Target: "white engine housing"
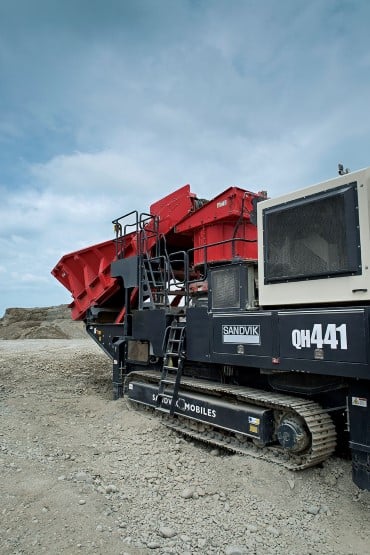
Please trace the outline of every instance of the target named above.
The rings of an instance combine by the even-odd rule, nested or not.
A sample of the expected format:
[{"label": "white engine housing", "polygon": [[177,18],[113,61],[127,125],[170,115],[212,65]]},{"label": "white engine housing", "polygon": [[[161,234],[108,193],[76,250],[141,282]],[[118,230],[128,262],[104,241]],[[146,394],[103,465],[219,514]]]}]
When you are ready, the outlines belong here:
[{"label": "white engine housing", "polygon": [[323,304],[354,303],[367,303],[370,299],[370,234],[369,223],[370,201],[370,168],[342,175],[334,179],[273,199],[269,199],[258,204],[258,250],[259,304],[265,307],[297,305],[303,306]]}]

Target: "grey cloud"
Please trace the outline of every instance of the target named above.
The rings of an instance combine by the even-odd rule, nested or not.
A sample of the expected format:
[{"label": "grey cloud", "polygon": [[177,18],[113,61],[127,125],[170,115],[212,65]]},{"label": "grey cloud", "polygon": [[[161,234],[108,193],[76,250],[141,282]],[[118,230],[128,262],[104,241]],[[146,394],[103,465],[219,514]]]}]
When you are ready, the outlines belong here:
[{"label": "grey cloud", "polygon": [[[111,219],[131,209],[147,210],[150,203],[189,181],[195,193],[208,198],[235,184],[254,190],[267,189],[272,196],[333,176],[339,159],[354,168],[368,165],[370,73],[368,26],[370,6],[367,2],[353,2],[288,0],[284,2],[267,1],[219,0],[96,1],[90,0],[3,0],[0,4],[0,145],[0,182],[3,186],[0,219],[0,236],[5,272],[0,272],[0,292],[5,302],[15,302],[17,280],[11,281],[12,297],[6,295],[10,273],[15,275],[23,268],[29,284],[36,275],[28,296],[36,304],[66,297],[49,276],[50,269],[62,254],[111,237]],[[19,295],[25,303],[26,282],[19,286]],[[47,282],[37,289],[36,283],[47,276]]]}]

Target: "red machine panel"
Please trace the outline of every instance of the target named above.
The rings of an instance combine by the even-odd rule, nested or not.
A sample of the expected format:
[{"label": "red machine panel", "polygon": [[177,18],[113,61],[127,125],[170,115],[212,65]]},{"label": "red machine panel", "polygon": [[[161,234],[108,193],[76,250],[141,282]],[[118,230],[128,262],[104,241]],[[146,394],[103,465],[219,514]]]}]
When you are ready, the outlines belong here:
[{"label": "red machine panel", "polygon": [[196,207],[196,195],[190,191],[190,185],[187,184],[177,190],[151,205],[150,209],[150,213],[159,218],[159,232],[166,234],[191,213]]},{"label": "red machine panel", "polygon": [[[194,255],[194,265],[198,266],[204,263],[229,261],[235,258],[240,258],[246,260],[257,260],[257,245],[255,227],[246,222],[242,222],[236,229],[235,221],[229,221],[208,225],[200,228],[194,232],[194,248],[196,249]],[[206,249],[203,245],[207,245]]]},{"label": "red machine panel", "polygon": [[210,201],[175,227],[177,233],[193,231],[195,252],[194,253],[194,265],[198,266],[208,262],[218,262],[230,260],[236,257],[249,260],[257,260],[257,229],[250,221],[250,214],[253,209],[252,200],[260,195],[235,187],[231,187]]}]

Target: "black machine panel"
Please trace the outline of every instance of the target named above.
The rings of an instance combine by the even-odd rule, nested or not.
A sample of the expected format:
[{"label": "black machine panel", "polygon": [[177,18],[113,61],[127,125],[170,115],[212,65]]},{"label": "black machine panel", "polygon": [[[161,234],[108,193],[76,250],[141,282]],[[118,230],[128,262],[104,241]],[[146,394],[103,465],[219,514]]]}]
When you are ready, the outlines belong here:
[{"label": "black machine panel", "polygon": [[278,312],[280,347],[280,355],[281,359],[289,358],[319,361],[329,361],[355,363],[367,363],[368,358],[367,347],[368,341],[366,313],[364,309],[344,309],[315,311],[315,310],[287,312]]},{"label": "black machine panel", "polygon": [[369,363],[369,310],[364,307],[359,308],[311,310],[297,311],[253,311],[222,313],[207,313],[205,307],[188,311],[191,316],[187,321],[187,356],[189,360],[258,368],[276,371],[292,370],[320,374],[364,378],[370,376]]},{"label": "black machine panel", "polygon": [[351,384],[348,400],[349,419],[350,425],[351,437],[350,446],[352,450],[352,458],[353,462],[352,469],[353,480],[361,489],[370,489],[370,428],[369,424],[370,420],[370,388],[369,381],[358,381]]},{"label": "black machine panel", "polygon": [[123,281],[126,288],[137,287],[139,283],[138,269],[139,267],[139,258],[137,256],[133,256],[123,259],[119,259],[111,263],[111,273],[112,277],[121,277]]},{"label": "black machine panel", "polygon": [[272,356],[272,320],[271,313],[246,312],[239,314],[212,314],[213,340],[213,352],[233,355]]},{"label": "black machine panel", "polygon": [[132,335],[134,339],[139,340],[147,341],[151,342],[154,356],[163,356],[163,341],[167,324],[165,310],[158,309],[156,310],[143,310],[141,311],[137,310],[132,312]]},{"label": "black machine panel", "polygon": [[192,307],[187,309],[186,345],[187,355],[187,359],[202,362],[209,362],[210,344],[209,346],[210,328],[208,311],[206,307]]}]

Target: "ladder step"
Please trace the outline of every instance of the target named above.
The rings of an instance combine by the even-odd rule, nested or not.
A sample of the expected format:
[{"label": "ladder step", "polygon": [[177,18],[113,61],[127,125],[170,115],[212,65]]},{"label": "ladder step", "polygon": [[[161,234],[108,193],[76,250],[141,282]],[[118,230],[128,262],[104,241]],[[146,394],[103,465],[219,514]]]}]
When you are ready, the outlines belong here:
[{"label": "ladder step", "polygon": [[163,365],[163,368],[167,370],[173,371],[177,373],[178,369],[178,367],[173,366]]},{"label": "ladder step", "polygon": [[175,383],[175,379],[163,378],[165,379],[161,379],[161,384],[170,385],[174,385]]}]

